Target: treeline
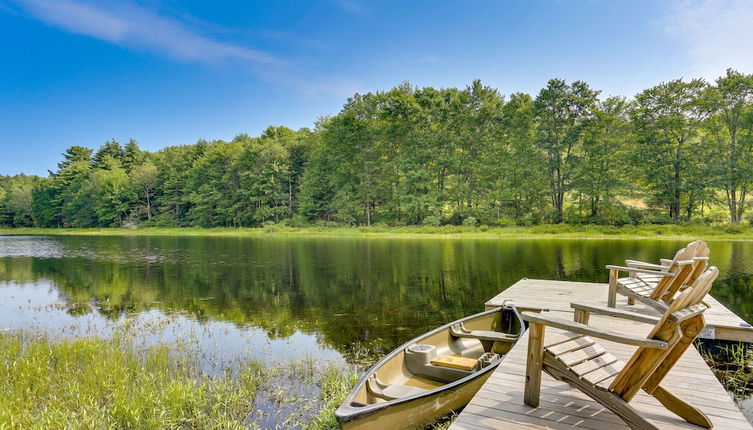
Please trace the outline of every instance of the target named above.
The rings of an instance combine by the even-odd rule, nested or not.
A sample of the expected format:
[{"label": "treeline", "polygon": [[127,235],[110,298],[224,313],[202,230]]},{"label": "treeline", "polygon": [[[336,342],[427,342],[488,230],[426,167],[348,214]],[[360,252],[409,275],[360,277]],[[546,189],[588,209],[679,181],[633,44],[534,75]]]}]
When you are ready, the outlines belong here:
[{"label": "treeline", "polygon": [[0,177],[0,224],[7,226],[65,227],[163,226],[258,226],[273,222],[299,226],[313,223],[414,225],[471,224],[498,225],[550,223],[599,223],[603,224],[666,223],[700,219],[711,222],[727,221],[737,224],[745,219],[753,174],[753,76],[730,70],[714,82],[676,79],[642,91],[633,98],[614,97],[600,98],[600,92],[580,81],[570,83],[554,78],[534,97],[520,92],[507,97],[477,80],[464,89],[417,88],[405,83],[388,91],[352,96],[337,115],[319,120],[314,130],[270,127],[258,138],[240,134],[230,142],[216,141],[168,147],[154,153],[142,151],[133,139],[124,146],[112,139],[96,151],[80,146],[69,147],[55,171],[45,178],[30,176]]}]

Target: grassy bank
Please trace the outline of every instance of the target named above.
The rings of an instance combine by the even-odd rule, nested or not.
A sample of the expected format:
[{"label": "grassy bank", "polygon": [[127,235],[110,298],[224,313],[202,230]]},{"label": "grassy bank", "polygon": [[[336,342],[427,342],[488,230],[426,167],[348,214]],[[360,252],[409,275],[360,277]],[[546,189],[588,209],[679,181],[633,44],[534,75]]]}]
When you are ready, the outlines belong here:
[{"label": "grassy bank", "polygon": [[119,236],[152,235],[157,236],[295,236],[348,237],[395,238],[565,238],[666,239],[706,239],[753,240],[753,228],[746,225],[713,225],[680,224],[676,225],[629,225],[620,227],[593,225],[550,225],[495,227],[441,226],[437,227],[423,226],[390,227],[386,226],[356,227],[291,227],[280,225],[270,225],[260,228],[151,228],[129,229],[106,228],[98,229],[50,229],[22,228],[16,229],[0,228],[0,234]]},{"label": "grassy bank", "polygon": [[[58,341],[22,332],[0,332],[0,418],[0,429],[90,429],[191,429],[195,428],[236,429],[258,428],[250,418],[256,407],[257,392],[279,390],[271,386],[283,376],[318,385],[317,395],[310,401],[314,409],[297,419],[296,428],[319,430],[337,428],[334,411],[355,381],[354,373],[328,367],[317,373],[315,366],[298,365],[269,369],[255,362],[247,362],[218,376],[210,376],[202,373],[190,355],[179,354],[163,346],[139,350],[127,336],[115,336],[109,339],[83,338]],[[279,401],[287,401],[286,395]]]}]

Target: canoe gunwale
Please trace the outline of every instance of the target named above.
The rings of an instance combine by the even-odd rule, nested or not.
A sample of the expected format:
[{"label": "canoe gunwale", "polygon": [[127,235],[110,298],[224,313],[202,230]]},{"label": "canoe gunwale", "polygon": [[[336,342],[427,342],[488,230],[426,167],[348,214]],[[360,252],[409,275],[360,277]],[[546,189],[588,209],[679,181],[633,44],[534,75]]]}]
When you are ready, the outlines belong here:
[{"label": "canoe gunwale", "polygon": [[335,413],[337,420],[341,425],[354,419],[370,415],[388,407],[426,397],[430,397],[459,387],[495,369],[504,360],[504,356],[492,364],[455,381],[450,382],[430,390],[379,403],[362,406],[351,406],[358,391],[377,370],[411,345],[425,338],[442,331],[450,329],[452,325],[460,323],[497,312],[512,311],[517,315],[521,323],[521,329],[512,343],[516,343],[525,331],[525,326],[515,306],[506,304],[499,307],[485,311],[453,321],[422,334],[406,342],[388,354],[367,370],[359,380]]}]

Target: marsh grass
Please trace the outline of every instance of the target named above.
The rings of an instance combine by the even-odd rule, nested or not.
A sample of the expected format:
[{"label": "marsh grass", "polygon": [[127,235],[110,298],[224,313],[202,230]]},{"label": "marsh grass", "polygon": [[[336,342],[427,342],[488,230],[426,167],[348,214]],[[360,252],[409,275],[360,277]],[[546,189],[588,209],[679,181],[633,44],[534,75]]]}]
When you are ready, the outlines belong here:
[{"label": "marsh grass", "polygon": [[712,352],[701,344],[700,348],[702,355],[707,363],[728,392],[732,393],[737,401],[750,397],[753,392],[753,351],[747,345],[740,343],[732,343],[720,346],[716,352]]},{"label": "marsh grass", "polygon": [[313,415],[306,426],[307,430],[332,430],[339,429],[334,413],[337,408],[347,395],[351,389],[357,382],[360,375],[354,369],[350,371],[344,372],[336,368],[330,368],[323,372],[320,380],[319,405],[318,413]]},{"label": "marsh grass", "polygon": [[110,339],[84,338],[56,341],[19,332],[2,332],[0,336],[0,414],[0,429],[167,429],[200,428],[235,429],[248,428],[244,421],[253,409],[256,391],[265,378],[265,372],[256,362],[250,362],[236,370],[234,377],[211,377],[199,372],[193,360],[162,347],[153,347],[138,353],[133,352],[126,338],[117,336]]},{"label": "marsh grass", "polygon": [[[356,367],[342,367],[308,358],[265,367],[255,360],[240,364],[236,361],[221,373],[211,376],[203,372],[195,354],[164,345],[142,348],[133,325],[128,325],[107,339],[93,337],[56,339],[20,331],[0,331],[0,412],[0,429],[240,429],[257,428],[260,421],[268,428],[322,430],[338,428],[334,412],[358,379],[360,372]],[[261,417],[257,405],[260,397],[273,407],[268,417]]]}]

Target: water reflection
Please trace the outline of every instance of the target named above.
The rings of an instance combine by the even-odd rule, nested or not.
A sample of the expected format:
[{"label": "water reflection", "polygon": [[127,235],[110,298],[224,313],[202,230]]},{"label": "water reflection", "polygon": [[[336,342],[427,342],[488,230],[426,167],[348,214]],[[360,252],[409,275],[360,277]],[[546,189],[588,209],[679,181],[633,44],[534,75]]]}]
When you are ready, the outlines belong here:
[{"label": "water reflection", "polygon": [[314,357],[332,363],[344,363],[342,355],[319,341],[317,336],[296,331],[286,338],[271,339],[265,331],[252,326],[234,324],[220,320],[200,321],[185,312],[165,312],[155,309],[143,311],[127,321],[123,318],[106,317],[96,308],[87,307],[86,313],[60,301],[59,295],[51,282],[43,279],[35,282],[21,283],[0,282],[0,328],[26,331],[32,333],[45,333],[57,338],[67,338],[93,336],[109,337],[116,331],[123,334],[127,324],[129,333],[138,334],[139,338],[134,340],[137,349],[158,345],[168,345],[173,349],[193,353],[201,369],[210,374],[217,374],[247,360],[258,361],[271,367],[280,363],[294,362]]},{"label": "water reflection", "polygon": [[[321,352],[332,348],[346,355],[361,347],[371,351],[389,350],[413,336],[445,322],[481,310],[485,301],[522,277],[605,282],[609,273],[603,267],[630,258],[652,261],[672,256],[687,241],[569,240],[471,240],[419,239],[158,237],[65,237],[0,237],[0,281],[33,283],[48,280],[47,287],[68,303],[79,304],[78,313],[85,313],[89,304],[92,312],[115,320],[127,312],[187,312],[197,316],[198,321],[221,321],[237,328],[262,330],[267,339],[289,341],[295,332],[319,343]],[[753,242],[710,242],[712,263],[722,271],[711,293],[748,321],[753,320]],[[3,327],[9,326],[6,319],[1,320]]]}]

